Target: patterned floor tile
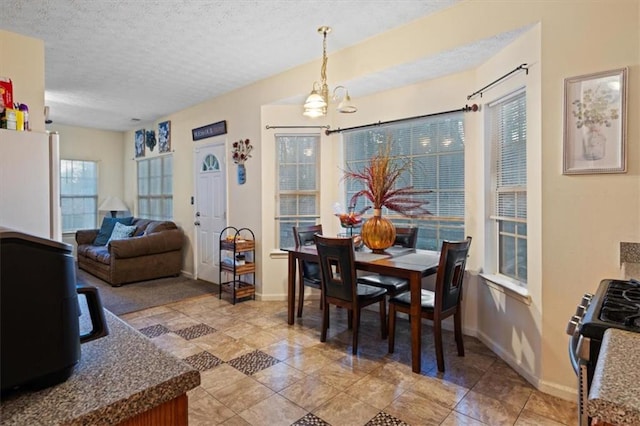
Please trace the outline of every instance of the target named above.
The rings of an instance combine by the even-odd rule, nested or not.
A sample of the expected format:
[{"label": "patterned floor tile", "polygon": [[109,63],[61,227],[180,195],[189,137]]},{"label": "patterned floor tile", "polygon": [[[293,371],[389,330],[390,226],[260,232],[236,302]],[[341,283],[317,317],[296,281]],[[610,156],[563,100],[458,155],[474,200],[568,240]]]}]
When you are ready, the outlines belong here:
[{"label": "patterned floor tile", "polygon": [[153,338],[167,333],[171,331],[166,327],[165,326],[160,324],[150,326],[139,329],[140,332],[149,338]]},{"label": "patterned floor tile", "polygon": [[309,413],[291,425],[294,426],[329,426],[331,425],[320,418],[311,413]]},{"label": "patterned floor tile", "polygon": [[402,421],[391,415],[384,412],[380,412],[372,419],[365,426],[409,426],[408,424]]},{"label": "patterned floor tile", "polygon": [[190,365],[200,371],[205,371],[219,365],[223,363],[223,361],[211,354],[205,351],[196,354],[188,357],[183,360]]},{"label": "patterned floor tile", "polygon": [[251,352],[229,361],[228,364],[239,370],[247,375],[251,375],[266,368],[270,367],[280,362],[279,360],[265,353],[258,350]]},{"label": "patterned floor tile", "polygon": [[198,324],[173,332],[187,340],[190,340],[206,335],[216,332],[217,330],[205,324]]},{"label": "patterned floor tile", "polygon": [[[386,342],[379,340],[378,318],[369,311],[363,321],[370,327],[364,327],[358,356],[350,356],[351,332],[347,330],[346,310],[332,310],[330,335],[326,343],[319,342],[322,314],[315,299],[306,303],[305,315],[292,326],[287,324],[286,302],[248,301],[234,305],[215,296],[182,303],[179,308],[163,307],[124,316],[130,325],[150,338],[153,344],[187,362],[200,371],[202,386],[189,393],[189,424],[200,425],[222,424],[226,426],[275,425],[342,425],[356,426],[369,425],[495,425],[499,424],[534,425],[576,425],[576,402],[560,400],[537,391],[477,339],[465,337],[466,357],[458,357],[455,342],[450,331],[445,337],[445,359],[447,374],[437,374],[432,328],[425,325],[422,356],[423,374],[413,374],[411,367],[410,329],[405,318],[405,328],[399,325],[395,354],[388,354]],[[514,398],[518,400],[513,413],[506,409]],[[524,409],[521,405],[528,394]]]}]

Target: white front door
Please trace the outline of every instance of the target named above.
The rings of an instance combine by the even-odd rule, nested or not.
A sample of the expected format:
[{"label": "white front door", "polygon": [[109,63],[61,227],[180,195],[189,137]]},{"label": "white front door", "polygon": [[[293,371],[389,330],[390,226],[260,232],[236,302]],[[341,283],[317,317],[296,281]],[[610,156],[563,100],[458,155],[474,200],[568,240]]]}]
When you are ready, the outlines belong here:
[{"label": "white front door", "polygon": [[196,188],[195,215],[196,245],[197,251],[196,278],[215,283],[219,283],[219,241],[220,233],[226,226],[226,185],[225,142],[221,142],[196,148],[195,153]]}]

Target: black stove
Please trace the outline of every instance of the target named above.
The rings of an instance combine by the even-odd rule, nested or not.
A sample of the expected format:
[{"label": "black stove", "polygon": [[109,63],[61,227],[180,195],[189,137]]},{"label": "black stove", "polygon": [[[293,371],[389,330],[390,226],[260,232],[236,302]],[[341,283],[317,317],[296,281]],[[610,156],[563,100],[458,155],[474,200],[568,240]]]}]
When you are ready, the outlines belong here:
[{"label": "black stove", "polygon": [[596,293],[591,296],[582,318],[575,318],[580,321],[577,328],[580,335],[601,341],[607,328],[616,328],[628,331],[640,332],[640,282],[633,280],[602,280]]},{"label": "black stove", "polygon": [[640,281],[632,279],[628,280],[605,279],[601,281],[595,294],[585,294],[579,303],[575,313],[569,322],[566,331],[571,337],[569,344],[569,352],[571,363],[579,379],[579,405],[580,425],[590,425],[585,409],[588,392],[592,382],[595,369],[605,331],[610,328],[614,328],[634,332],[640,332]]},{"label": "black stove", "polygon": [[612,323],[622,327],[626,327],[633,331],[640,331],[640,283],[636,283],[632,281],[612,281],[604,298],[600,314],[599,319],[607,323]]}]

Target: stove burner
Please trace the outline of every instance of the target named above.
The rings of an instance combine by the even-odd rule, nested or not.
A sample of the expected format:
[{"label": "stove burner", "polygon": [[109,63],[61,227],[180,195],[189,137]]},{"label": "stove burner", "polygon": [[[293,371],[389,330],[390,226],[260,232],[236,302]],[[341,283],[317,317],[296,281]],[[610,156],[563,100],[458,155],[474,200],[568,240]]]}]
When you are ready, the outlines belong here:
[{"label": "stove burner", "polygon": [[640,329],[640,284],[636,281],[617,281],[613,280],[610,284],[605,293],[599,316],[602,321],[633,328]]},{"label": "stove burner", "polygon": [[622,296],[628,301],[636,304],[640,304],[640,287],[636,288],[631,288],[624,291],[623,290]]}]

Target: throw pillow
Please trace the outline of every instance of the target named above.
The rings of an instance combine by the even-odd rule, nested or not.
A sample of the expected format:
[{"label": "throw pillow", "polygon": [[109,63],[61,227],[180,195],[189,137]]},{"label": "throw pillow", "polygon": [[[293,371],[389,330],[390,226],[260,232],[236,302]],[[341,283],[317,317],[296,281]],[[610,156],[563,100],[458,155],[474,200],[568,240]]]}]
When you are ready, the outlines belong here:
[{"label": "throw pillow", "polygon": [[134,225],[128,226],[121,223],[116,223],[113,229],[113,231],[106,245],[110,242],[114,240],[121,240],[130,238],[136,230],[136,226]]},{"label": "throw pillow", "polygon": [[125,225],[131,225],[133,221],[133,217],[122,218],[118,218],[104,217],[100,230],[94,241],[93,245],[106,245],[111,235],[113,230],[116,223],[121,223]]}]

